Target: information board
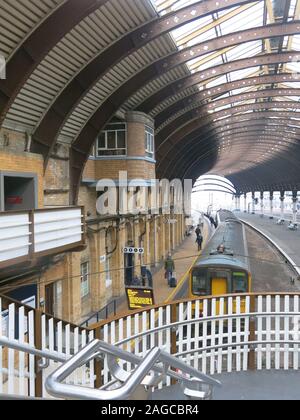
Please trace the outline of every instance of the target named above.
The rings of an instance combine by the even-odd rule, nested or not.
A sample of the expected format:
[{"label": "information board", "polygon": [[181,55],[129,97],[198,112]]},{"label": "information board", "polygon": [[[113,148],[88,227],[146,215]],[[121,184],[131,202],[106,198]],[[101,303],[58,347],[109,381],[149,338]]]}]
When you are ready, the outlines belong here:
[{"label": "information board", "polygon": [[128,302],[129,310],[137,310],[149,307],[155,305],[154,298],[154,293],[153,289],[149,288],[139,287],[127,287],[126,289],[126,293]]}]

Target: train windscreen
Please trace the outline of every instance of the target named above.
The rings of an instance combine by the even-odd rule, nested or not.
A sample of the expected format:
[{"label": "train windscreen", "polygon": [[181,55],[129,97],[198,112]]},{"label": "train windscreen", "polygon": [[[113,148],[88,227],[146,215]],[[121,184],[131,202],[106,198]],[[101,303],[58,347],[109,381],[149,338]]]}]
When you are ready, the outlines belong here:
[{"label": "train windscreen", "polygon": [[197,270],[192,273],[192,291],[193,295],[200,296],[206,296],[208,293],[207,277],[207,273],[206,270]]},{"label": "train windscreen", "polygon": [[244,272],[233,272],[232,275],[232,282],[233,288],[232,292],[235,293],[247,293],[248,289],[248,285],[247,274]]}]

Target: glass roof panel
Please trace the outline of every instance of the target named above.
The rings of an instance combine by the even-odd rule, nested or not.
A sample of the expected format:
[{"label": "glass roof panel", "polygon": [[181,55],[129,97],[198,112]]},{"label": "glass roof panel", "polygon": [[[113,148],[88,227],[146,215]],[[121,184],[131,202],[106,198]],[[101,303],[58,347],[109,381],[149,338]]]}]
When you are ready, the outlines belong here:
[{"label": "glass roof panel", "polygon": [[[266,110],[271,111],[278,111],[278,117],[285,117],[285,111],[295,111],[294,120],[300,121],[300,110],[293,109],[293,103],[299,103],[299,97],[289,93],[285,96],[255,99],[250,99],[246,94],[244,100],[238,101],[234,98],[233,104],[225,104],[222,99],[245,93],[252,92],[262,89],[276,87],[289,89],[300,88],[300,58],[287,63],[257,66],[230,72],[218,77],[213,77],[216,72],[214,67],[246,58],[259,56],[263,54],[275,53],[289,50],[294,51],[300,51],[300,35],[288,36],[262,40],[245,42],[236,46],[224,48],[223,50],[215,51],[199,58],[191,60],[186,64],[191,73],[201,72],[210,68],[211,79],[198,85],[199,90],[215,88],[214,96],[207,105],[208,113],[211,114],[212,121],[230,121],[230,114],[248,117],[253,113],[252,106],[247,112],[243,106],[238,114],[230,108],[237,106],[259,103],[264,107],[254,113],[258,116]],[[274,8],[274,0],[257,0],[259,1],[227,9],[209,16],[199,19],[194,22],[172,32],[171,35],[180,49],[236,32],[257,27],[262,27],[267,24],[276,22],[281,23],[283,18],[277,14]],[[252,77],[267,75],[279,74],[281,73],[290,73],[282,83],[274,83],[270,82],[262,84],[242,87],[224,93],[222,85]],[[177,10],[188,5],[194,4],[197,0],[152,0],[159,13],[163,14],[172,10]],[[300,19],[300,0],[290,0],[289,20]],[[265,151],[264,155],[259,157],[263,160],[269,159],[281,148],[277,147]],[[226,117],[216,118],[215,113],[222,110],[228,110]],[[278,108],[275,103],[291,102],[289,108]],[[246,166],[250,166],[255,163],[249,161]],[[271,122],[276,125],[276,117]],[[271,104],[272,108],[267,108],[267,104]],[[274,132],[274,128],[270,128],[270,133]],[[258,148],[254,154],[260,153]],[[264,141],[262,136],[259,142]],[[287,126],[288,131],[293,130]]]}]

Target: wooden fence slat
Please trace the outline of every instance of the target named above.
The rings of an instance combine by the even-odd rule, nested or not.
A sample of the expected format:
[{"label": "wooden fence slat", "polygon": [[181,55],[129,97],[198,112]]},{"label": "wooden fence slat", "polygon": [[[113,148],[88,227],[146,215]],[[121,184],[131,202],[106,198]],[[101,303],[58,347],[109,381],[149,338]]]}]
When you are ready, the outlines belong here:
[{"label": "wooden fence slat", "polygon": [[[211,321],[211,345],[212,347],[216,345],[216,321]],[[210,374],[213,375],[215,374],[215,350],[211,350],[210,355]],[[216,299],[212,299],[211,307],[212,305],[211,314],[212,316],[216,316],[217,312],[217,303]]]},{"label": "wooden fence slat", "polygon": [[[284,319],[284,340],[289,340],[290,326],[290,319],[287,315]],[[288,344],[284,346],[284,370],[288,370],[289,368],[289,346]],[[290,309],[290,297],[288,296],[286,296],[284,300],[284,309],[286,313],[288,313]]]},{"label": "wooden fence slat", "polygon": [[[29,355],[29,374],[30,378],[29,383],[29,388],[30,390],[29,395],[30,397],[34,397],[36,396],[35,387],[35,376],[36,374],[35,370],[36,366],[35,361],[35,356],[31,355]],[[29,345],[33,347],[35,346],[35,323],[34,321],[35,315],[34,311],[30,311],[28,315],[28,329]]]},{"label": "wooden fence slat", "polygon": [[[204,321],[202,325],[203,325],[203,329],[202,338],[203,336],[202,344],[202,348],[206,348],[207,346],[208,325],[208,322]],[[202,353],[202,371],[205,375],[207,372],[207,353],[208,352],[204,351]],[[204,300],[203,303],[203,318],[205,319],[208,315],[208,300]]]},{"label": "wooden fence slat", "polygon": [[[23,352],[19,352],[19,395],[22,396],[27,396],[27,391],[25,395],[25,353]],[[24,307],[20,307],[18,313],[19,311],[19,338],[18,340],[20,344],[24,344],[25,342],[25,311]]]},{"label": "wooden fence slat", "polygon": [[[15,376],[14,372],[15,362],[15,350],[9,348],[8,353],[8,393],[12,395],[15,393]],[[15,304],[10,304],[9,306],[8,323],[8,339],[11,340],[15,340]]]},{"label": "wooden fence slat", "polygon": [[[280,341],[281,337],[281,319],[279,316],[275,316],[275,339],[276,341]],[[275,345],[275,369],[278,370],[280,369],[280,359],[281,353],[280,344]],[[275,312],[279,313],[280,312],[281,304],[281,300],[280,296],[276,296],[275,299]]]}]

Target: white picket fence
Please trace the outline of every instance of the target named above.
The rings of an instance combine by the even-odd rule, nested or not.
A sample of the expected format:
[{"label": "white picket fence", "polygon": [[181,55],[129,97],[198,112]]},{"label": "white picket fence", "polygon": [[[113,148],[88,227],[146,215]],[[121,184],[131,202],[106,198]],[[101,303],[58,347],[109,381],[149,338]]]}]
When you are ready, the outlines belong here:
[{"label": "white picket fence", "polygon": [[[50,352],[54,358],[63,359],[67,360],[94,339],[94,332],[83,329],[39,313],[34,310],[15,303],[8,303],[7,298],[0,298],[0,338],[7,338],[12,342],[29,345],[32,348]],[[18,396],[38,397],[48,397],[44,387],[45,380],[49,374],[59,367],[62,363],[50,360],[41,371],[37,366],[35,356],[27,353],[0,346],[0,394],[6,394]],[[90,361],[88,365],[77,370],[72,377],[68,378],[68,383],[90,387],[94,388],[95,375],[94,374],[94,361]],[[43,385],[42,393],[36,389],[36,379],[39,374],[42,376],[41,380]],[[37,330],[37,317],[40,316],[39,322],[40,330]],[[41,345],[36,344],[38,338]]]},{"label": "white picket fence", "polygon": [[[100,324],[93,330],[86,330],[49,317],[27,307],[13,303],[4,298],[0,299],[0,331],[2,336],[20,343],[27,343],[32,347],[47,351],[61,359],[68,359],[96,337],[137,355],[144,356],[155,347],[159,347],[174,355],[198,370],[209,375],[254,370],[288,369],[299,370],[300,328],[299,295],[279,295],[246,295],[178,302],[157,307]],[[48,375],[63,362],[50,361],[40,373],[36,365],[35,356],[26,353],[0,346],[0,393],[23,396],[41,396],[36,388],[37,378],[41,375],[43,385]],[[96,379],[99,386],[114,382],[106,358],[101,369],[94,360],[80,369],[67,379],[68,383],[94,388]],[[129,373],[134,368],[129,362],[119,361],[121,367]],[[170,377],[158,387],[170,385]],[[42,396],[48,397],[43,387]]]},{"label": "white picket fence", "polygon": [[[249,295],[237,297],[226,297],[215,299],[207,299],[171,304],[135,314],[99,326],[103,339],[124,349],[143,356],[156,345],[175,355],[198,370],[210,375],[246,371],[250,369],[260,370],[299,369],[300,329],[299,295]],[[103,377],[104,384],[111,379],[107,366],[104,366]],[[132,367],[127,366],[128,371]]]}]

